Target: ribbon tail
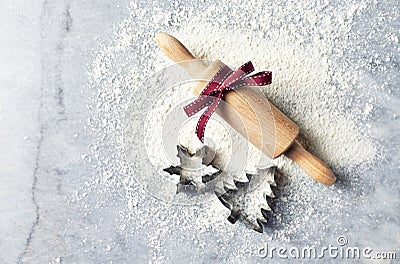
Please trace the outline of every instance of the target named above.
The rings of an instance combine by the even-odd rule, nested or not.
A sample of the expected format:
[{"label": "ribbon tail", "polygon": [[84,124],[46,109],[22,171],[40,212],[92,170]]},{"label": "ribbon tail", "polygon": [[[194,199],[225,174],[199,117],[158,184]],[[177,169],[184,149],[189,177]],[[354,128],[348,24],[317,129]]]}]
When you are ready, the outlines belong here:
[{"label": "ribbon tail", "polygon": [[262,86],[267,85],[272,83],[272,72],[268,71],[263,71],[252,75],[242,79],[244,80],[242,81],[251,81],[253,86]]},{"label": "ribbon tail", "polygon": [[245,72],[247,74],[248,74],[254,71],[254,67],[251,61],[248,61],[248,62],[239,67],[238,70],[239,72],[239,70]]},{"label": "ribbon tail", "polygon": [[204,143],[204,139],[205,129],[208,122],[212,115],[215,111],[219,104],[223,95],[223,93],[221,92],[215,100],[207,109],[201,116],[197,124],[196,129],[196,134],[199,139],[202,143]]},{"label": "ribbon tail", "polygon": [[201,96],[191,103],[187,105],[183,108],[187,116],[190,117],[198,112],[204,108],[209,106],[210,105],[215,101],[215,97],[209,96]]}]

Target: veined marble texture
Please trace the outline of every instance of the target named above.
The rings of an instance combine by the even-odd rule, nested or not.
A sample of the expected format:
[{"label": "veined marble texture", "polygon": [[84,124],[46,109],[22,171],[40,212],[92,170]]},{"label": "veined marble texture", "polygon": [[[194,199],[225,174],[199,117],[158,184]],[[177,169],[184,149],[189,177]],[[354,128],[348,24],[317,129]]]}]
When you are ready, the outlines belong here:
[{"label": "veined marble texture", "polygon": [[[155,249],[150,238],[157,237],[158,227],[127,237],[120,236],[116,221],[118,211],[113,209],[113,204],[103,204],[95,199],[87,204],[95,214],[88,216],[81,212],[82,203],[76,203],[71,200],[79,189],[98,172],[82,159],[93,140],[85,129],[89,116],[87,105],[92,92],[88,91],[87,65],[93,61],[93,51],[102,43],[114,37],[114,26],[125,18],[129,1],[63,0],[24,1],[20,0],[2,0],[0,4],[0,263],[148,263]],[[359,233],[350,235],[353,240],[366,241],[372,246],[382,243],[391,251],[400,248],[399,214],[400,176],[400,93],[399,80],[393,80],[390,98],[379,100],[380,94],[374,94],[378,99],[380,116],[375,125],[374,136],[389,155],[386,159],[371,170],[365,178],[374,183],[368,190],[372,195],[364,200],[371,204],[367,215],[361,215],[355,204],[350,218],[362,226]],[[157,256],[176,263],[190,260],[181,257],[199,249],[188,240],[184,243],[190,248],[177,249],[168,247],[168,241],[182,241],[183,237],[195,234],[177,234],[163,239],[167,252],[161,251]],[[235,239],[243,229],[235,229],[232,241],[226,239],[207,246],[202,255],[203,262],[217,262],[221,260],[212,245],[232,243],[228,246],[233,250],[245,247],[247,241],[241,240],[235,244]],[[331,228],[326,236],[332,239],[343,233]],[[249,258],[250,262],[267,261],[256,257]],[[373,180],[376,175],[386,175],[377,181]],[[399,71],[399,61],[395,61],[394,69]],[[398,16],[392,23],[400,24]],[[392,5],[400,6],[399,2],[393,1]],[[396,255],[400,259],[400,250]]]},{"label": "veined marble texture", "polygon": [[[112,3],[108,1],[45,1],[1,1],[0,6],[0,63],[1,67],[0,80],[0,224],[0,263],[32,262],[43,263],[50,261],[58,255],[50,252],[62,251],[66,255],[74,253],[73,244],[65,241],[65,227],[76,216],[76,208],[68,205],[68,195],[73,194],[90,176],[90,169],[85,166],[80,157],[89,144],[87,136],[82,132],[87,120],[85,90],[85,86],[87,82],[86,69],[90,52],[102,38],[109,38],[114,24],[123,17],[128,1],[120,1]],[[41,259],[31,257],[48,255]],[[75,240],[72,233],[69,239]],[[76,225],[77,233],[80,227]]]}]

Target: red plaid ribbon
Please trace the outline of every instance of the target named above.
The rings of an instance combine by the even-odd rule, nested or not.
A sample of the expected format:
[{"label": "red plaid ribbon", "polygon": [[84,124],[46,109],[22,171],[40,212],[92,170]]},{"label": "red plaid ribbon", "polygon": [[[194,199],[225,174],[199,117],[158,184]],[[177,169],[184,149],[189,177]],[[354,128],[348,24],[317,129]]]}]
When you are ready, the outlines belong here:
[{"label": "red plaid ribbon", "polygon": [[196,100],[184,107],[184,110],[188,117],[192,116],[201,110],[207,107],[206,111],[201,116],[196,127],[196,134],[202,143],[204,143],[204,134],[206,126],[211,116],[215,111],[219,104],[224,98],[225,94],[242,86],[262,86],[270,84],[272,81],[272,72],[268,71],[264,71],[248,76],[246,76],[255,70],[250,60],[235,71],[232,70],[227,66],[222,67],[213,77],[203,90]]}]

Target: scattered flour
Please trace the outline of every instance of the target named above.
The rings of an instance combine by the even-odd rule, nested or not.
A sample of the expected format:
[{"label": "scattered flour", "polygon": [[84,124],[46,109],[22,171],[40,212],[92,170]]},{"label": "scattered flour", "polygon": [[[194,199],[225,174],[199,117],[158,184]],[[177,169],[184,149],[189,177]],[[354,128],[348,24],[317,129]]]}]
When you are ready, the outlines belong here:
[{"label": "scattered flour", "polygon": [[[334,167],[346,166],[353,167],[363,163],[371,162],[375,157],[376,150],[368,136],[363,135],[356,125],[357,117],[350,111],[345,111],[350,92],[352,91],[351,80],[357,77],[355,73],[345,73],[331,70],[337,67],[328,57],[329,50],[323,44],[317,43],[310,45],[304,46],[294,42],[286,37],[290,33],[281,31],[276,35],[271,35],[267,38],[262,38],[257,34],[250,34],[244,30],[237,30],[230,32],[214,24],[201,21],[205,18],[199,18],[176,33],[178,39],[182,40],[196,56],[212,61],[218,59],[233,67],[237,67],[246,61],[251,59],[257,70],[269,69],[273,71],[273,84],[263,87],[266,97],[300,126],[306,145],[317,155]],[[368,103],[363,114],[368,115],[373,110],[373,106]]]},{"label": "scattered flour", "polygon": [[[184,145],[192,153],[201,148],[202,144],[194,133],[200,113],[189,119],[184,114],[182,109],[187,103],[194,100],[191,90],[193,83],[187,83],[175,86],[163,92],[157,99],[151,110],[147,114],[144,129],[145,148],[147,152],[149,160],[153,165],[162,168],[166,168],[172,165],[180,165],[176,156],[176,144]],[[205,141],[206,145],[214,149],[216,153],[213,163],[216,166],[231,176],[227,181],[234,186],[233,179],[241,181],[247,181],[245,172],[254,173],[258,167],[267,167],[271,165],[271,160],[263,156],[261,152],[257,149],[227,124],[215,115],[210,120],[207,126]],[[127,136],[131,135],[128,130]]]},{"label": "scattered flour", "polygon": [[[120,211],[119,228],[122,235],[128,237],[144,233],[152,252],[152,260],[156,262],[164,258],[170,250],[188,237],[191,242],[205,241],[202,233],[211,238],[208,250],[214,250],[227,261],[239,261],[249,257],[233,245],[228,247],[221,246],[235,238],[237,245],[248,245],[247,250],[256,254],[260,238],[240,225],[230,225],[226,220],[227,212],[217,200],[191,207],[176,206],[148,197],[134,177],[142,173],[136,170],[134,160],[126,160],[124,153],[124,127],[126,114],[132,100],[140,100],[140,96],[147,93],[138,86],[151,74],[171,64],[154,44],[154,36],[159,31],[166,31],[178,37],[197,57],[211,60],[220,59],[231,67],[236,67],[251,59],[257,70],[267,69],[273,71],[273,84],[262,89],[266,97],[299,125],[302,133],[301,140],[306,147],[329,164],[338,176],[339,183],[344,179],[357,186],[357,174],[362,173],[377,157],[377,151],[364,123],[375,109],[373,97],[368,99],[368,105],[360,103],[356,96],[358,87],[363,83],[363,77],[354,65],[348,65],[345,56],[352,47],[339,42],[347,37],[352,28],[354,19],[368,6],[367,1],[337,5],[324,1],[306,2],[290,1],[284,4],[270,2],[232,0],[210,7],[197,3],[185,8],[176,1],[167,6],[160,4],[148,9],[136,3],[131,4],[128,18],[122,21],[115,34],[115,40],[101,48],[97,53],[89,72],[91,87],[96,88],[98,92],[89,108],[95,113],[89,122],[96,140],[87,158],[89,162],[94,159],[100,173],[88,186],[104,186],[98,194],[118,192],[129,205]],[[273,161],[279,168],[277,197],[273,207],[274,213],[265,237],[288,243],[292,240],[307,241],[311,237],[318,243],[323,240],[326,232],[343,231],[348,214],[342,210],[352,202],[348,195],[336,186],[326,187],[311,180],[291,161],[283,156]],[[160,131],[162,116],[166,112],[160,108],[150,116],[150,123],[137,125],[147,125],[146,141],[151,147],[159,134],[150,131]],[[230,155],[228,135],[215,141]],[[185,98],[189,96],[188,89],[178,89],[173,96]],[[180,139],[190,145],[190,135],[182,129]],[[215,132],[227,135],[224,127],[215,125]],[[183,236],[176,241],[171,241],[171,236],[176,231]],[[219,241],[219,246],[212,249],[212,241]],[[151,156],[157,160],[156,152],[150,149]],[[359,185],[354,190],[363,191]],[[200,243],[202,249],[209,245]],[[333,216],[343,220],[334,221]],[[159,225],[154,229],[154,222]]]}]

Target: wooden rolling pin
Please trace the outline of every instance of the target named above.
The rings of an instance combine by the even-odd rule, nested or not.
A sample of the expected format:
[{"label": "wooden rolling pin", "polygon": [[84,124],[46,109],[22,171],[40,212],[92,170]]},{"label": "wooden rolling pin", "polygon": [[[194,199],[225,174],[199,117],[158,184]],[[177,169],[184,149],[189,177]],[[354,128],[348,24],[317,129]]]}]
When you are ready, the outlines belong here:
[{"label": "wooden rolling pin", "polygon": [[[283,154],[295,161],[309,176],[321,183],[328,185],[332,185],[336,180],[332,171],[327,165],[314,155],[305,150],[296,139],[299,133],[299,127],[291,120],[265,98],[259,90],[252,87],[240,87],[240,88],[230,92],[225,95],[225,102],[229,107],[222,104],[218,107],[216,113],[265,154],[271,158],[275,158]],[[195,95],[199,95],[205,86],[209,81],[224,64],[218,60],[207,65],[202,61],[195,58],[187,49],[184,45],[171,35],[162,32],[157,34],[156,41],[161,50],[171,59],[175,62],[181,64],[193,79],[200,79],[194,86],[192,90]]]}]

